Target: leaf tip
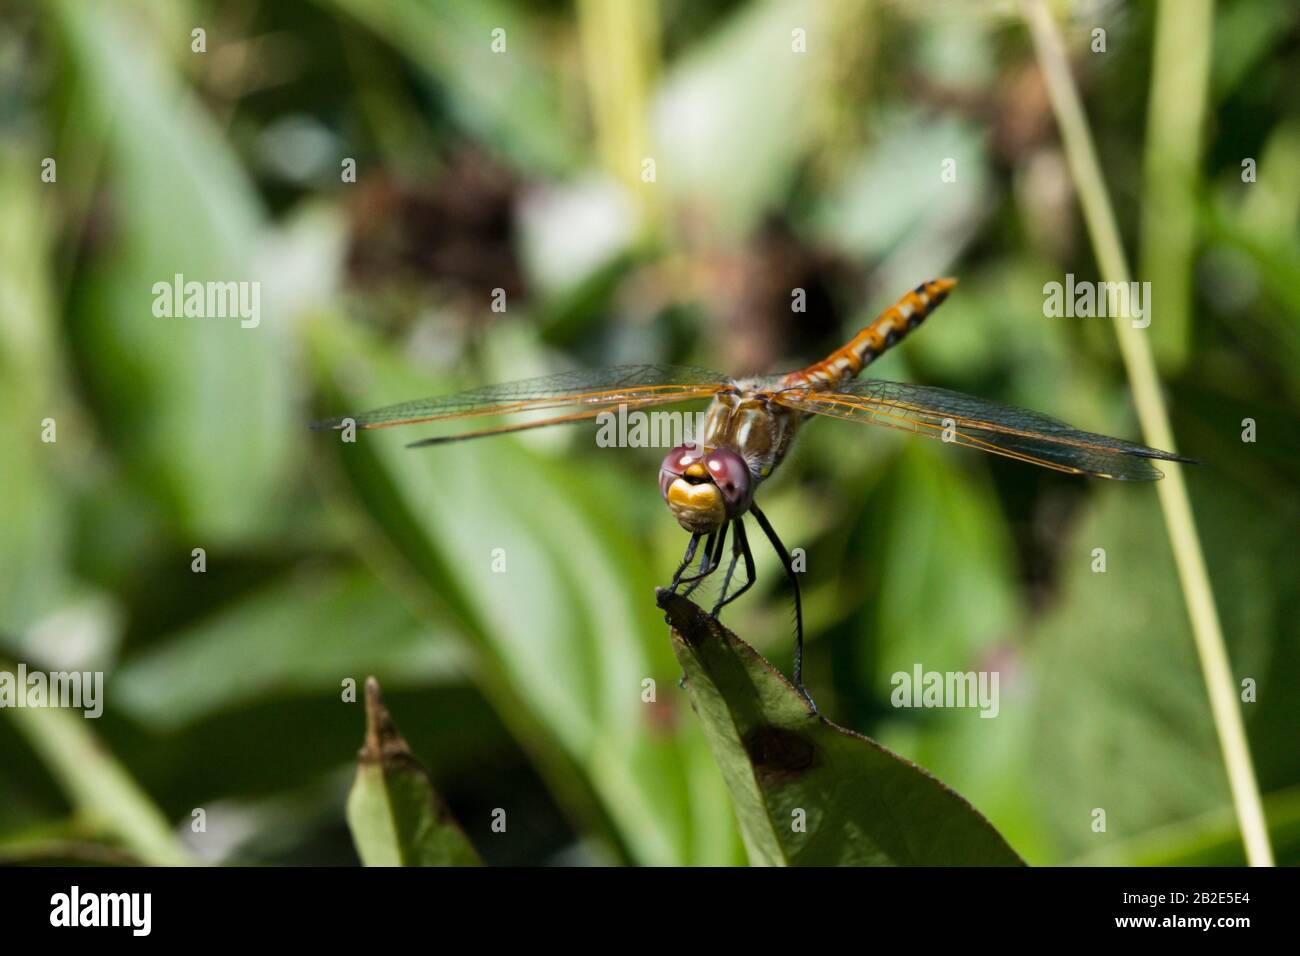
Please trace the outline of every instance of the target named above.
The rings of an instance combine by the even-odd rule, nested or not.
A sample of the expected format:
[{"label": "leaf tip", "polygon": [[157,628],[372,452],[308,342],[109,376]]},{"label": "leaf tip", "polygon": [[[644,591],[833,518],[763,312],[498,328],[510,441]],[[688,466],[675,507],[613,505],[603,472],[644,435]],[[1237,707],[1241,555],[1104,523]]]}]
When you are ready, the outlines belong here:
[{"label": "leaf tip", "polygon": [[365,680],[366,731],[364,744],[358,756],[359,761],[369,761],[380,762],[385,758],[400,753],[409,753],[409,748],[394,723],[383,699],[381,688],[377,679],[372,675]]},{"label": "leaf tip", "polygon": [[718,622],[706,614],[701,608],[683,596],[661,587],[656,589],[656,603],[665,613],[665,619],[676,635],[693,648],[701,646],[710,635],[711,629]]}]

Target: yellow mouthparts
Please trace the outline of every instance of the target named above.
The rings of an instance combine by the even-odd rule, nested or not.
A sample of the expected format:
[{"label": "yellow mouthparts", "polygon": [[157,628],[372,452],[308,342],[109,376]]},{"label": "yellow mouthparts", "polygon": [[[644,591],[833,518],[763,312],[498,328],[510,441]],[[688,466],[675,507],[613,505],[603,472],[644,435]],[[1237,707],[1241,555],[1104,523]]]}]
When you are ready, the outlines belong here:
[{"label": "yellow mouthparts", "polygon": [[717,486],[711,483],[693,484],[679,477],[669,487],[666,499],[669,508],[682,527],[693,533],[708,533],[718,528],[725,521],[726,513],[723,498]]}]

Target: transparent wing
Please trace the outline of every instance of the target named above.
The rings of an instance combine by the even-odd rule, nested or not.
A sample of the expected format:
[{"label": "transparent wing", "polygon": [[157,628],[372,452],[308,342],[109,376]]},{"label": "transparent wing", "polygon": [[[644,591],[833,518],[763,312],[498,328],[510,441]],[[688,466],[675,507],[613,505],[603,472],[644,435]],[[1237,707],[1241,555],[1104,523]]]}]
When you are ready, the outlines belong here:
[{"label": "transparent wing", "polygon": [[798,388],[777,393],[777,403],[811,413],[893,427],[1064,472],[1123,480],[1157,480],[1164,475],[1150,462],[1151,458],[1192,463],[1192,459],[1078,429],[1050,416],[933,387],[876,380],[854,381],[835,393]]},{"label": "transparent wing", "polygon": [[499,415],[583,405],[585,411],[576,418],[595,417],[600,411],[623,404],[644,407],[709,396],[731,380],[720,372],[691,367],[666,365],[624,365],[595,370],[573,371],[391,405],[366,412],[325,420],[312,425],[318,429],[338,429],[350,418],[360,428],[378,428],[487,415]]}]

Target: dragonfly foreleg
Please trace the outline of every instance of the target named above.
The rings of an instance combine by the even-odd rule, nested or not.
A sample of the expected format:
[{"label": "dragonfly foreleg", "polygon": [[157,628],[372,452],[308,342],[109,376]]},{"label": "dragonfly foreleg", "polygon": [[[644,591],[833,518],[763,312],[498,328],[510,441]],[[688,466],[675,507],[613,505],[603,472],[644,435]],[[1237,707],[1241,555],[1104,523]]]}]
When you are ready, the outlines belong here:
[{"label": "dragonfly foreleg", "polygon": [[724,523],[716,533],[717,537],[710,536],[699,574],[682,580],[688,587],[682,592],[683,596],[688,596],[710,575],[720,566],[722,553],[724,549],[728,531],[729,523]]},{"label": "dragonfly foreleg", "polygon": [[793,667],[793,682],[795,687],[807,700],[815,712],[816,706],[802,681],[803,633],[802,604],[798,575],[793,568],[791,557],[769,521],[756,504],[751,504],[750,510],[778,554],[793,588],[796,619],[796,638]]},{"label": "dragonfly foreleg", "polygon": [[[699,541],[702,536],[701,533],[693,533],[689,542],[683,559],[672,579],[669,590],[674,593],[680,584],[682,576],[686,569],[691,563],[698,547]],[[707,559],[710,546],[706,546],[705,554]]]},{"label": "dragonfly foreleg", "polygon": [[[734,522],[733,554],[731,563],[728,569],[718,601],[710,613],[716,620],[722,608],[736,600],[752,587],[756,580],[755,563],[746,535],[742,517]],[[727,591],[737,565],[743,556],[746,568],[746,582],[735,592],[728,597]]]}]

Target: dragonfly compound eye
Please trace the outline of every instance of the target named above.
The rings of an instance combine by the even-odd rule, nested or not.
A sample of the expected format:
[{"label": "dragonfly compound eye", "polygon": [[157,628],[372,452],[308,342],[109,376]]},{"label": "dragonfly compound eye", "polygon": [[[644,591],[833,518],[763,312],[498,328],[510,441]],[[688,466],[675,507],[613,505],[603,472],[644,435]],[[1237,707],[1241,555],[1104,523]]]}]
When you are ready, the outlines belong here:
[{"label": "dragonfly compound eye", "polygon": [[705,456],[704,462],[710,476],[721,492],[724,500],[728,517],[735,518],[747,511],[752,498],[753,480],[749,469],[743,458],[735,452],[728,449],[715,449]]},{"label": "dragonfly compound eye", "polygon": [[669,508],[683,528],[693,533],[709,533],[717,529],[728,516],[728,509],[725,499],[726,492],[717,485],[706,465],[704,452],[699,446],[683,445],[675,448],[666,455],[661,466],[659,477],[661,493]]}]

